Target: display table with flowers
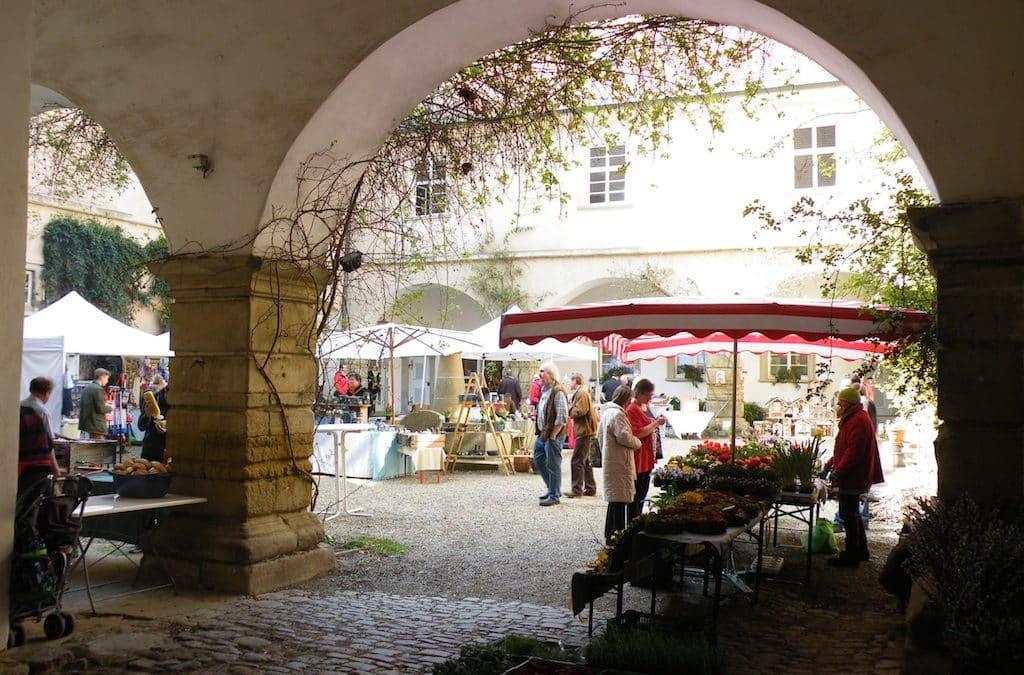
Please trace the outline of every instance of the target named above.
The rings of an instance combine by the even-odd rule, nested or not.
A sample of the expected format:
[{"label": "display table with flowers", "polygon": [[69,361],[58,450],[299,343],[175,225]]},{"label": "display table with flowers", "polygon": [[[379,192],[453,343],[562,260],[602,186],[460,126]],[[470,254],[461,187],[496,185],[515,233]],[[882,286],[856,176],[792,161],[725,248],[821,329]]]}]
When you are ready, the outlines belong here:
[{"label": "display table with flowers", "polygon": [[806,562],[804,580],[805,585],[810,583],[813,551],[811,544],[813,537],[813,530],[820,511],[820,504],[825,501],[827,494],[827,486],[823,480],[816,478],[812,481],[811,489],[802,491],[783,490],[773,503],[768,515],[768,519],[772,530],[772,547],[779,547],[778,541],[779,521],[780,516],[790,516],[807,526],[808,544],[806,548]]},{"label": "display table with flowers", "polygon": [[[592,618],[593,600],[613,589],[617,590],[616,618],[622,615],[622,587],[624,583],[645,583],[650,579],[652,588],[651,617],[656,613],[658,577],[666,571],[665,566],[658,567],[665,551],[671,551],[674,559],[681,562],[697,560],[702,567],[704,578],[703,594],[711,598],[712,609],[709,625],[709,639],[716,640],[718,609],[721,598],[721,583],[729,550],[736,538],[745,533],[749,534],[758,545],[753,598],[756,603],[759,592],[765,506],[754,499],[728,493],[691,490],[676,495],[670,503],[662,504],[658,510],[636,518],[623,530],[614,534],[610,545],[600,549],[593,570],[574,574],[572,580],[572,610],[577,615],[588,607]],[[713,583],[713,594],[708,588]]]}]

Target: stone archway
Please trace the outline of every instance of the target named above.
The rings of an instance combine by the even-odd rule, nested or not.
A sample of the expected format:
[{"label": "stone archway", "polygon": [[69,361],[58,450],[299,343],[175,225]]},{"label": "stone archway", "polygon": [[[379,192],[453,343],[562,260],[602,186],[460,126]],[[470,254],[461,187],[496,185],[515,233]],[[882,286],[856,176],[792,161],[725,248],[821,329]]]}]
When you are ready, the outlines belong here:
[{"label": "stone archway", "polygon": [[[282,428],[306,428],[309,394],[298,384],[283,390],[289,406],[284,416],[269,413],[267,383],[256,370],[253,355],[266,356],[275,366],[271,383],[296,382],[310,356],[298,335],[273,347],[261,330],[271,309],[284,306],[293,317],[311,311],[311,280],[255,258],[247,240],[270,215],[294,202],[295,170],[309,155],[330,145],[354,159],[370,155],[421,95],[476,56],[525,37],[530,29],[563,18],[571,7],[558,0],[439,0],[386,7],[371,3],[340,10],[334,4],[256,5],[240,0],[209,6],[198,23],[190,7],[174,3],[154,4],[138,12],[116,11],[107,5],[11,0],[0,62],[3,146],[17,151],[0,176],[16,192],[24,183],[23,141],[28,83],[33,79],[77,101],[114,135],[159,207],[173,250],[195,243],[213,258],[173,271],[179,300],[174,346],[197,385],[187,393],[199,423],[188,438],[197,488],[215,496],[204,519],[221,523],[203,530],[190,578],[249,593],[295,582],[318,568],[294,563],[315,556],[317,530],[304,520],[302,488],[288,475],[295,460]],[[632,0],[595,8],[589,19],[643,12],[677,13],[750,27],[806,53],[857,91],[904,143],[941,200],[967,202],[1024,195],[1024,166],[1012,153],[1024,144],[1022,102],[1012,89],[1024,57],[1007,56],[1005,45],[1015,43],[1020,8],[1013,3],[963,4],[937,14],[924,2],[857,5],[827,13],[786,0]],[[1018,202],[941,209],[919,214],[915,225],[939,273],[941,379],[985,368],[977,383],[943,391],[939,407],[951,451],[980,444],[1003,447],[1006,469],[987,489],[1015,494],[1024,491],[1021,362],[1024,347],[1018,330],[1003,331],[997,342],[979,342],[967,329],[980,321],[1016,326],[1021,322],[1022,217]],[[951,488],[983,483],[980,464],[951,459],[942,473],[963,478]],[[987,35],[966,59],[934,35]],[[214,171],[204,178],[191,167],[188,155],[209,154]],[[4,259],[8,294],[23,263],[13,254]],[[18,222],[24,200],[3,200],[7,220]],[[17,353],[16,330],[7,335],[11,353]],[[83,51],[80,43],[111,47]],[[13,426],[3,428],[13,443]]]},{"label": "stone archway", "polygon": [[491,319],[482,305],[468,293],[453,287],[440,284],[417,284],[406,287],[399,295],[399,303],[412,322],[426,326],[468,331],[479,327]]},{"label": "stone archway", "polygon": [[668,294],[665,290],[649,280],[639,280],[607,277],[591,280],[577,287],[565,294],[565,299],[556,304],[575,304],[625,299],[635,297],[646,297],[663,296]]}]

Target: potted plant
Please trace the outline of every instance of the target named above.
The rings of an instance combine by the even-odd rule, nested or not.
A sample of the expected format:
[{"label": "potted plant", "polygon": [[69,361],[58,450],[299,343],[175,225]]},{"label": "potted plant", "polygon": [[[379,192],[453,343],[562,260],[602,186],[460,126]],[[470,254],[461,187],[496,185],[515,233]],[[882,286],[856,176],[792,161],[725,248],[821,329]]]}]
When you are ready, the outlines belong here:
[{"label": "potted plant", "polygon": [[820,437],[813,440],[800,443],[779,444],[775,449],[773,467],[782,480],[784,489],[791,491],[809,492],[813,491],[813,481],[821,454]]}]

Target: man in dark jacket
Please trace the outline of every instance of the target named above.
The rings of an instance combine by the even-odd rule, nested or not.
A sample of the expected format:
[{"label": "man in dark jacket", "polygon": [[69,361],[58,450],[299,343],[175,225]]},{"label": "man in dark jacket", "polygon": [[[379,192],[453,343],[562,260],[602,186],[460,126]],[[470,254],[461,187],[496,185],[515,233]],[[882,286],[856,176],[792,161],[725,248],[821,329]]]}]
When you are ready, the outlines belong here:
[{"label": "man in dark jacket", "polygon": [[497,388],[497,392],[503,399],[511,402],[513,411],[519,411],[522,399],[522,394],[520,384],[513,374],[511,369],[506,369],[503,378],[499,383]]},{"label": "man in dark jacket", "polygon": [[869,559],[865,528],[859,514],[859,496],[869,490],[871,486],[884,481],[878,448],[870,418],[862,404],[859,388],[849,387],[839,392],[839,432],[836,438],[834,454],[824,468],[834,473],[833,482],[839,489],[839,512],[844,522],[845,536],[845,551],[835,558],[829,560],[828,565],[840,567],[858,567],[859,563]]}]

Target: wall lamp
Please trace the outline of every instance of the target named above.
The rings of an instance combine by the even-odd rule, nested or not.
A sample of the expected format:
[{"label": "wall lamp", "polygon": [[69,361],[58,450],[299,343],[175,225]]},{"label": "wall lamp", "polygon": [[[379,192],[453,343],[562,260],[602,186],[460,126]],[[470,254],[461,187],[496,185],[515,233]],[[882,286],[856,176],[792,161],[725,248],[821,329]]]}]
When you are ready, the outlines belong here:
[{"label": "wall lamp", "polygon": [[187,156],[191,161],[191,167],[202,173],[202,177],[205,178],[212,170],[211,162],[208,155],[204,154],[193,154]]},{"label": "wall lamp", "polygon": [[339,263],[343,271],[347,273],[353,272],[361,266],[363,254],[358,249],[345,254],[339,259]]}]

